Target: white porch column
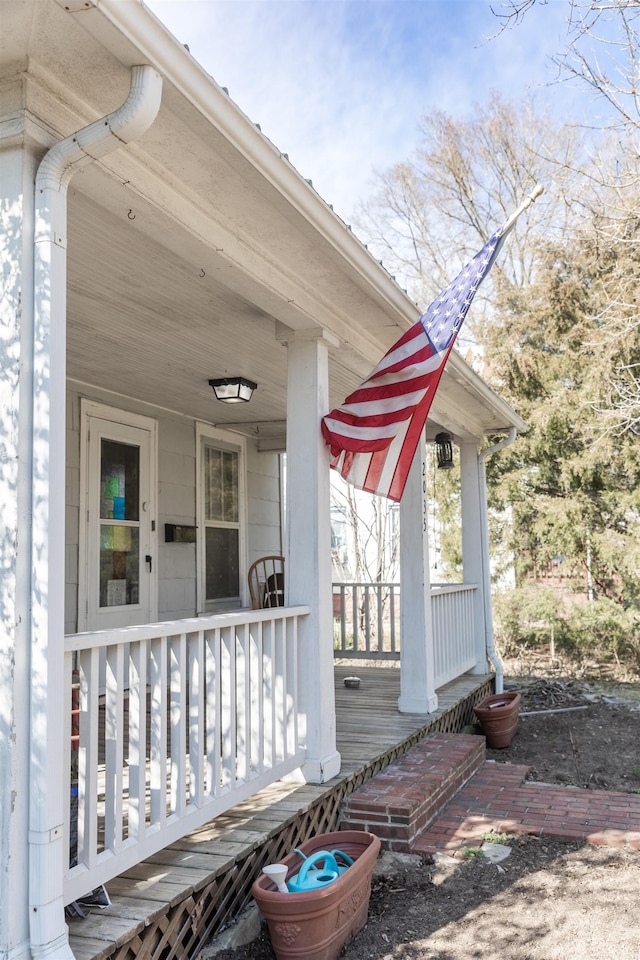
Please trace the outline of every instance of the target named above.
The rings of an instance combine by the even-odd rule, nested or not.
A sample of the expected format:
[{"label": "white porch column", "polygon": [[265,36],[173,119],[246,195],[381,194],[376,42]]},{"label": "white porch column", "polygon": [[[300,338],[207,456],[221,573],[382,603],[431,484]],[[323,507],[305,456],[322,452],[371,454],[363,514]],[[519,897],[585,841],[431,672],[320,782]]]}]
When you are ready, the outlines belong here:
[{"label": "white porch column", "polygon": [[309,617],[302,619],[299,634],[299,695],[301,708],[300,729],[306,756],[303,772],[308,782],[323,783],[340,772],[340,756],[336,749],[330,532],[329,453],[320,432],[320,418],[328,412],[328,340],[321,333],[287,335],[288,351],[286,496],[287,500],[286,597],[289,604],[306,603],[312,608]]},{"label": "white porch column", "polygon": [[33,335],[33,230],[34,208],[33,185],[37,163],[33,147],[24,149],[19,121],[15,117],[4,126],[7,136],[0,140],[0,237],[0,276],[3,280],[0,301],[0,708],[0,958],[31,958],[29,946],[28,875],[28,802],[30,735],[29,727],[30,673],[29,667],[31,458],[31,390]]},{"label": "white porch column", "polygon": [[418,446],[400,505],[400,573],[401,595],[401,692],[398,702],[398,710],[403,713],[431,713],[437,709],[438,703],[435,686],[435,654],[431,612],[427,519],[426,468],[424,438]]},{"label": "white porch column", "polygon": [[31,752],[29,841],[29,887],[31,952],[34,958],[72,958],[64,915],[63,878],[70,857],[64,827],[65,809],[69,803],[65,737],[69,730],[70,703],[65,698],[64,647],[65,549],[66,341],[66,244],[67,238],[66,191],[39,191],[36,178],[34,282],[33,429],[31,553],[32,572],[31,595]]},{"label": "white porch column", "polygon": [[483,511],[480,499],[481,495],[479,449],[478,445],[473,442],[460,443],[461,483],[461,510],[462,532],[463,582],[478,585],[473,597],[473,614],[476,657],[476,664],[471,672],[475,674],[486,674],[488,669],[486,646],[485,599],[485,582],[483,536]]}]

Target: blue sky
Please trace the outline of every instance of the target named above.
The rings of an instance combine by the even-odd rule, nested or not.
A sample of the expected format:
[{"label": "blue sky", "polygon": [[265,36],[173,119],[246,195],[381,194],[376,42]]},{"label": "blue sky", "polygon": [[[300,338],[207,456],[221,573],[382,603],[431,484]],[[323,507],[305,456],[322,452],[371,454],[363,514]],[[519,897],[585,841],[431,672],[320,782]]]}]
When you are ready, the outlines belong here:
[{"label": "blue sky", "polygon": [[[585,99],[562,84],[549,85],[556,73],[549,58],[563,48],[568,0],[553,0],[546,6],[534,6],[521,26],[498,34],[499,24],[487,0],[144,0],[152,10],[247,114],[291,161],[347,222],[357,202],[372,192],[372,175],[409,156],[419,142],[419,119],[437,107],[459,117],[472,116],[474,104],[484,102],[493,89],[514,100],[530,92],[563,120],[574,121]],[[501,0],[493,0],[494,9],[500,9]]]}]

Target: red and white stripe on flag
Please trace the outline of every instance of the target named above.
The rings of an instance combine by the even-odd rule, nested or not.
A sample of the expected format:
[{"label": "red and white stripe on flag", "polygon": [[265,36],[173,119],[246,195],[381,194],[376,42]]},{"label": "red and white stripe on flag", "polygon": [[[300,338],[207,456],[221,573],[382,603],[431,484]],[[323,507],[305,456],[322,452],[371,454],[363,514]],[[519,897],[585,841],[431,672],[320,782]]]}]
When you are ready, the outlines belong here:
[{"label": "red and white stripe on flag", "polygon": [[480,283],[488,273],[511,226],[510,222],[494,234],[481,250],[388,352],[369,377],[341,405],[322,419],[322,432],[333,456],[331,466],[355,487],[400,502],[417,446],[422,436],[427,417],[449,354]]},{"label": "red and white stripe on flag", "polygon": [[322,431],[333,455],[331,466],[355,487],[396,501],[400,501],[419,440],[422,436],[429,408],[448,355],[435,352],[419,319],[403,336],[384,357],[366,381],[322,421]]}]

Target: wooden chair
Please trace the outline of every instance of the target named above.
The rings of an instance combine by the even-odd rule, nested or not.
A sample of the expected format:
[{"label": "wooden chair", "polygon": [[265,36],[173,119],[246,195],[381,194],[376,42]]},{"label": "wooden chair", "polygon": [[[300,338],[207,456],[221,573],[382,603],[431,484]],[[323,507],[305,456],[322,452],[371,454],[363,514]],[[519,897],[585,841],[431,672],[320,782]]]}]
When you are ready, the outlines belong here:
[{"label": "wooden chair", "polygon": [[249,569],[248,576],[249,589],[251,598],[252,609],[258,609],[284,606],[284,556],[270,555],[261,558],[254,562]]}]

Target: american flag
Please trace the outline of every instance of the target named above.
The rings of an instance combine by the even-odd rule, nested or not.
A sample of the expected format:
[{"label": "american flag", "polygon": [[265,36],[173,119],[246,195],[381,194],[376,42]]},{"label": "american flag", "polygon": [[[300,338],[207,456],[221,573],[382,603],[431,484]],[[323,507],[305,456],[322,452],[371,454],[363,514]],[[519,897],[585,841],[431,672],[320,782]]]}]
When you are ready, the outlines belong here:
[{"label": "american flag", "polygon": [[322,432],[333,457],[331,466],[355,487],[400,502],[417,446],[422,436],[428,413],[447,359],[478,288],[493,265],[508,231],[516,220],[512,217],[492,237],[418,320],[390,349],[368,378],[341,405],[322,419]]}]

